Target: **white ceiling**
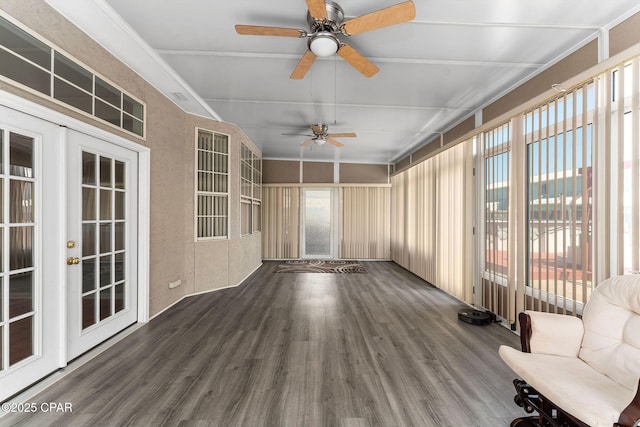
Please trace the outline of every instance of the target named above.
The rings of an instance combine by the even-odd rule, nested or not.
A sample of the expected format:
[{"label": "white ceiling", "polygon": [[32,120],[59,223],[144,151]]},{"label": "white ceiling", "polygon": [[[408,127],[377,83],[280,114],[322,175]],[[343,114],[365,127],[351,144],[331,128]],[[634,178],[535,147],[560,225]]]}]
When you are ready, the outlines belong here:
[{"label": "white ceiling", "polygon": [[[534,75],[640,9],[637,0],[415,0],[416,20],[354,36],[345,40],[381,69],[368,80],[338,56],[317,60],[303,80],[292,80],[288,77],[307,48],[305,39],[237,35],[234,24],[276,26],[307,29],[305,0],[189,0],[173,1],[137,0],[47,0],[54,7],[188,111],[238,124],[262,151],[265,158],[384,163],[396,161],[474,113],[489,102]],[[346,145],[338,149],[328,144],[300,148],[305,136],[282,136],[283,133],[310,133],[309,124],[328,123],[330,132],[356,132],[359,137],[338,139]],[[396,4],[401,0],[338,0],[348,19]]]}]

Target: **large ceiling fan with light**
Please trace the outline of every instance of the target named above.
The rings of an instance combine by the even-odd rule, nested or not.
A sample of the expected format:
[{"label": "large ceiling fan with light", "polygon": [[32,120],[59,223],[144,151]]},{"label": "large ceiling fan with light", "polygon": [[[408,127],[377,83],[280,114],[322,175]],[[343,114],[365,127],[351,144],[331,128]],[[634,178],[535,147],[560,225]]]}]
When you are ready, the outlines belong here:
[{"label": "large ceiling fan with light", "polygon": [[342,41],[340,37],[354,35],[388,26],[410,21],[415,18],[415,7],[413,1],[407,1],[348,20],[344,22],[344,13],[340,5],[330,0],[306,0],[308,8],[307,20],[309,25],[309,31],[298,29],[278,27],[247,25],[235,25],[238,34],[245,35],[274,36],[302,38],[308,38],[308,49],[296,66],[290,77],[292,79],[302,79],[315,61],[317,57],[328,57],[336,53],[366,77],[371,77],[379,71],[377,67],[352,47]]},{"label": "large ceiling fan with light", "polygon": [[282,135],[294,135],[312,137],[300,145],[303,146],[307,146],[313,144],[318,145],[322,145],[326,142],[339,148],[345,145],[333,138],[337,137],[341,138],[348,137],[357,137],[356,133],[328,133],[328,126],[324,124],[315,124],[310,126],[314,134],[286,133]]}]

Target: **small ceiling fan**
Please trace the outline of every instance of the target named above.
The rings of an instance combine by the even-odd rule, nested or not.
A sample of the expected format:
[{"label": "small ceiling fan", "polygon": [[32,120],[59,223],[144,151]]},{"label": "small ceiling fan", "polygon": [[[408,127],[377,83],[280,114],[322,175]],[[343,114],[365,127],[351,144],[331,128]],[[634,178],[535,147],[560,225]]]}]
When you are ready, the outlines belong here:
[{"label": "small ceiling fan", "polygon": [[302,79],[318,56],[323,57],[333,56],[336,52],[357,70],[367,77],[371,77],[379,71],[377,67],[352,47],[341,41],[340,36],[349,36],[413,20],[415,16],[415,7],[413,1],[407,1],[345,21],[342,8],[336,3],[330,0],[306,0],[308,8],[307,20],[310,30],[263,26],[245,25],[235,25],[238,34],[245,35],[274,36],[302,38],[308,38],[308,49],[299,62],[290,77],[292,79]]},{"label": "small ceiling fan", "polygon": [[333,138],[339,137],[341,138],[348,137],[354,137],[358,136],[354,133],[328,133],[328,126],[326,125],[315,124],[310,126],[313,132],[313,135],[308,134],[288,133],[282,135],[294,135],[307,136],[312,137],[300,145],[303,146],[307,146],[312,144],[318,145],[322,145],[326,142],[339,148],[345,145]]}]

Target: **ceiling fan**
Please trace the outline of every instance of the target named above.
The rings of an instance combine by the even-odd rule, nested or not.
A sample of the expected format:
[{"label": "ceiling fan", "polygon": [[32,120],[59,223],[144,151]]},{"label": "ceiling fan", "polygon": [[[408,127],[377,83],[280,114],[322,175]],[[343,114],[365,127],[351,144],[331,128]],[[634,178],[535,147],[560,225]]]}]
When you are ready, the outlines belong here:
[{"label": "ceiling fan", "polygon": [[235,25],[238,34],[245,35],[274,36],[302,38],[308,38],[308,49],[296,66],[290,77],[292,79],[302,79],[318,56],[327,57],[337,53],[357,70],[367,77],[371,77],[379,71],[377,67],[352,47],[341,41],[340,36],[349,36],[413,20],[415,16],[415,4],[410,0],[345,21],[342,8],[336,3],[330,0],[306,0],[308,8],[307,20],[310,30],[277,27],[246,25]]},{"label": "ceiling fan", "polygon": [[333,138],[340,137],[342,138],[347,137],[354,137],[358,136],[354,133],[328,133],[328,126],[323,124],[315,124],[310,126],[313,132],[313,135],[306,134],[290,133],[286,133],[282,135],[294,135],[307,136],[312,137],[300,145],[303,146],[307,146],[312,144],[318,145],[322,145],[326,142],[339,148],[345,145]]}]

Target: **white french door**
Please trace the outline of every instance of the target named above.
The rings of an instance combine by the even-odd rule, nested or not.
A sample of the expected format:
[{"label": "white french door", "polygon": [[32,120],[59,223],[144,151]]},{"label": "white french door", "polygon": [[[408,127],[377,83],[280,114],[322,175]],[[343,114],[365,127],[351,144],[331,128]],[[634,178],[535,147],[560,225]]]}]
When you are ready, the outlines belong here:
[{"label": "white french door", "polygon": [[136,152],[69,129],[67,137],[67,240],[66,258],[67,268],[67,359],[71,360],[137,321],[137,254],[137,203],[138,177]]},{"label": "white french door", "polygon": [[4,400],[60,367],[62,350],[60,328],[61,305],[60,290],[64,267],[61,257],[60,238],[62,198],[60,192],[62,180],[59,173],[61,161],[59,130],[58,126],[0,105],[0,401]]}]

